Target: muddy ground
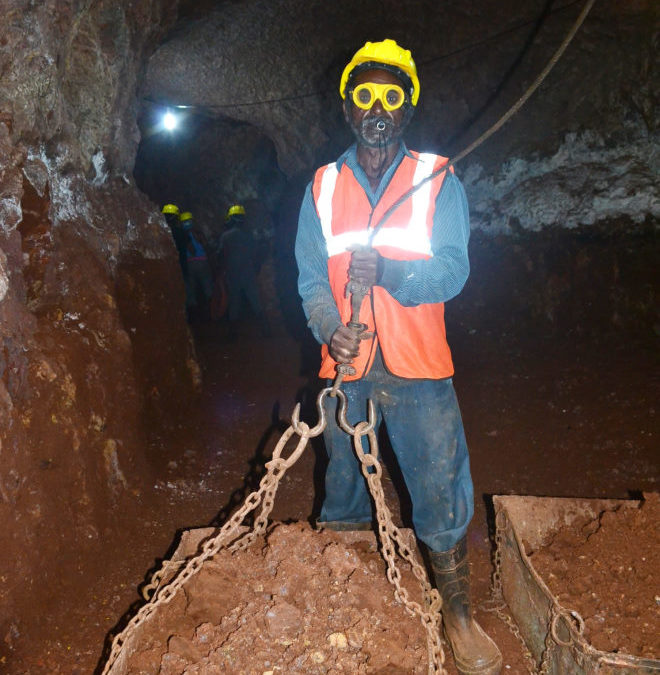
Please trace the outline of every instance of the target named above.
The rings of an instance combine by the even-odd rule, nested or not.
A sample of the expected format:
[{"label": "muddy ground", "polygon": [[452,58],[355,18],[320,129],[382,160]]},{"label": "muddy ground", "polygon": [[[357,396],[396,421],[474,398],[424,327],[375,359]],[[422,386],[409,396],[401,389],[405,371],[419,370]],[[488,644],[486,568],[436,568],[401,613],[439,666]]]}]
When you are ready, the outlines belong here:
[{"label": "muddy ground", "polygon": [[563,607],[577,611],[584,621],[584,637],[595,648],[605,652],[623,653],[641,658],[656,659],[660,653],[660,597],[657,592],[656,576],[660,566],[660,531],[657,526],[660,521],[660,493],[645,493],[637,506],[626,503],[627,507],[604,511],[595,518],[584,517],[554,532],[551,541],[534,552],[527,551],[534,567]]},{"label": "muddy ground", "polygon": [[[10,674],[93,673],[101,657],[105,638],[140,604],[138,590],[147,572],[171,554],[180,530],[222,523],[257,485],[267,458],[286,425],[297,399],[303,401],[303,418],[315,424],[314,400],[318,385],[314,375],[316,348],[292,338],[282,325],[274,324],[273,337],[263,339],[248,317],[237,342],[227,342],[223,323],[199,323],[192,326],[206,385],[195,411],[185,420],[153,430],[148,456],[155,475],[152,486],[138,495],[129,494],[98,543],[81,542],[77,549],[63,551],[52,567],[58,572],[45,581],[39,603],[23,632],[3,635],[2,670]],[[527,329],[524,317],[460,316],[450,304],[447,318],[457,373],[454,380],[462,410],[470,450],[475,493],[475,516],[468,533],[473,565],[473,587],[478,619],[502,647],[506,672],[525,673],[520,647],[502,622],[478,607],[489,595],[492,525],[490,494],[507,494],[626,498],[658,490],[658,391],[656,338],[645,333],[588,335]],[[324,453],[316,442],[290,470],[280,486],[272,516],[279,521],[309,521],[319,512]],[[407,500],[397,498],[398,476],[393,468],[385,482],[388,499],[399,523],[409,524]],[[383,440],[382,450],[387,463],[387,444]]]}]

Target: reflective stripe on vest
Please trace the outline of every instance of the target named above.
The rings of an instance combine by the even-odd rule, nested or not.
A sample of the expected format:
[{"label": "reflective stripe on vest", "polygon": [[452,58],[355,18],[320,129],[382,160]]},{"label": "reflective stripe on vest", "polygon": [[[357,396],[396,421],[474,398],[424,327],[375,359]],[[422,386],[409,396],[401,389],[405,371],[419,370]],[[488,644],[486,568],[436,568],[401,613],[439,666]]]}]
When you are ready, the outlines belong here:
[{"label": "reflective stripe on vest", "polygon": [[[373,247],[388,246],[429,257],[433,256],[427,224],[430,209],[433,205],[430,199],[432,185],[430,180],[411,195],[412,215],[407,227],[380,228],[372,242]],[[326,243],[328,257],[347,251],[352,246],[358,245],[365,246],[369,243],[369,230],[350,231],[333,235],[332,226],[332,199],[339,174],[335,163],[326,166],[323,174],[317,204],[317,209]],[[436,155],[420,152],[414,174],[413,185],[417,185],[433,172]]]}]

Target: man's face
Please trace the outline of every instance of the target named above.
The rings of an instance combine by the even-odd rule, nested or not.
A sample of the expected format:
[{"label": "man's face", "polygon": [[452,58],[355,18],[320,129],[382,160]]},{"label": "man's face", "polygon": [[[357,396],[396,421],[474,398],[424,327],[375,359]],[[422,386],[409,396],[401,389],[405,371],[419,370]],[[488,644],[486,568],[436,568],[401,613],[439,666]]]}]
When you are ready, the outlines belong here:
[{"label": "man's face", "polygon": [[344,113],[346,121],[350,126],[359,144],[373,148],[384,147],[399,141],[401,136],[411,117],[408,106],[404,105],[394,110],[385,110],[380,99],[376,97],[370,108],[366,110],[355,105],[351,98],[353,89],[363,83],[369,82],[377,84],[392,84],[404,88],[404,84],[392,73],[385,70],[375,69],[362,72],[355,77],[346,93],[346,98],[344,102]]}]

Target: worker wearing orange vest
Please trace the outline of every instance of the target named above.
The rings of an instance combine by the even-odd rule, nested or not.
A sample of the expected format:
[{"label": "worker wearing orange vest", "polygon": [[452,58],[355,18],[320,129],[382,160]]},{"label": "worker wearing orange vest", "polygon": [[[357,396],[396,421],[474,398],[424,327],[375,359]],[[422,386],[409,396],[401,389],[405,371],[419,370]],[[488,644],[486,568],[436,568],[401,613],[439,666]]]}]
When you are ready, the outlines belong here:
[{"label": "worker wearing orange vest", "polygon": [[[419,98],[419,82],[412,55],[391,40],[365,44],[344,69],[340,84],[344,115],[357,140],[337,161],[319,169],[308,187],[301,208],[296,244],[300,293],[310,329],[322,346],[321,377],[333,379],[337,364],[352,364],[356,373],[345,375],[342,387],[347,400],[347,419],[352,426],[364,418],[368,399],[375,404],[379,422],[384,421],[412,502],[414,528],[419,539],[427,545],[436,583],[443,598],[443,622],[460,673],[499,674],[502,663],[500,651],[472,617],[465,533],[473,513],[473,491],[466,440],[452,381],[453,365],[445,333],[444,302],[460,293],[469,273],[467,252],[469,221],[464,190],[451,170],[424,181],[448,160],[440,156],[409,151],[401,138]],[[327,425],[324,436],[329,461],[319,525],[333,529],[365,529],[372,526],[371,500],[350,438],[335,422],[336,398],[325,398]],[[346,325],[352,317],[349,282],[368,290],[358,320],[366,326],[359,335]],[[404,193],[423,181],[423,185],[383,218]]]}]

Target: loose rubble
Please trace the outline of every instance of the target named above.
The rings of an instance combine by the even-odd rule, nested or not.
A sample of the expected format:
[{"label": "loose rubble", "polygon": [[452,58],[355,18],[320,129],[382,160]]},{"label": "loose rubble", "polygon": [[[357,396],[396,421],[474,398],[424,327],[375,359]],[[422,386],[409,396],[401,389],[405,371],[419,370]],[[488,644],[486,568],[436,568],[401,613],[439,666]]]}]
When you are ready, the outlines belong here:
[{"label": "loose rubble", "polygon": [[[193,576],[169,605],[161,605],[140,634],[138,650],[129,658],[127,674],[195,675],[221,673],[368,673],[411,674],[427,672],[426,635],[418,617],[410,616],[394,596],[394,589],[386,579],[384,563],[376,549],[374,534],[366,533],[367,538],[350,544],[345,535],[329,531],[314,531],[308,524],[273,525],[263,544],[235,554],[223,551],[205,563],[199,574]],[[401,562],[404,583],[414,597],[421,592],[408,564]]]}]

